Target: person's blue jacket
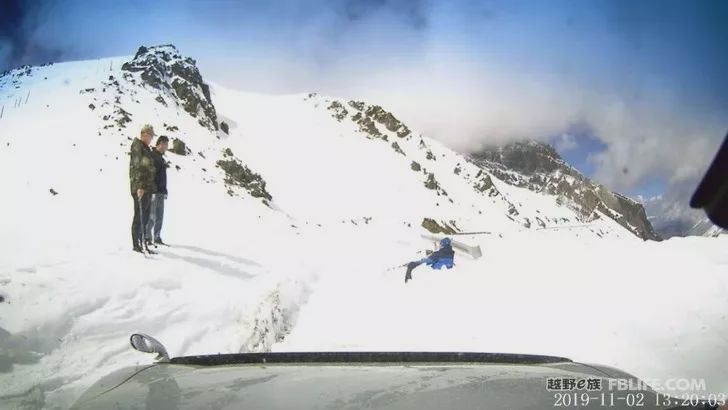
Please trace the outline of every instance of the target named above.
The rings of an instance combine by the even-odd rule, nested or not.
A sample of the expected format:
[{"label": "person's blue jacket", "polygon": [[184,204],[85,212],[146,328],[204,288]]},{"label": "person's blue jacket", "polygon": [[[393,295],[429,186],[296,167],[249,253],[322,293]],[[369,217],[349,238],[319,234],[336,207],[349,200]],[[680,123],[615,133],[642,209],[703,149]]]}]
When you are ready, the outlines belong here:
[{"label": "person's blue jacket", "polygon": [[443,266],[449,269],[453,267],[454,263],[454,252],[449,238],[445,238],[440,241],[440,249],[434,252],[419,262],[426,264],[434,269],[441,269]]}]

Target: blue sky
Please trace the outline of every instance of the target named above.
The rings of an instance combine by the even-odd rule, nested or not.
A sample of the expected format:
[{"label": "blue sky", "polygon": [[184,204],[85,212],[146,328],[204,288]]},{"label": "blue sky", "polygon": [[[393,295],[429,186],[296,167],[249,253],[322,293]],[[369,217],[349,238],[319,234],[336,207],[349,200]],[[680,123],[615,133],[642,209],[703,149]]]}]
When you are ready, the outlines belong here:
[{"label": "blue sky", "polygon": [[386,106],[416,128],[460,150],[473,150],[484,144],[532,137],[553,142],[578,126],[574,148],[559,150],[570,163],[612,188],[634,195],[650,195],[696,183],[728,127],[728,2],[717,0],[518,1],[338,0],[292,1],[64,1],[5,2],[0,13],[0,70],[21,64],[132,54],[142,44],[174,43],[185,54],[196,58],[206,79],[234,88],[275,93],[319,91],[327,94],[368,99]]}]

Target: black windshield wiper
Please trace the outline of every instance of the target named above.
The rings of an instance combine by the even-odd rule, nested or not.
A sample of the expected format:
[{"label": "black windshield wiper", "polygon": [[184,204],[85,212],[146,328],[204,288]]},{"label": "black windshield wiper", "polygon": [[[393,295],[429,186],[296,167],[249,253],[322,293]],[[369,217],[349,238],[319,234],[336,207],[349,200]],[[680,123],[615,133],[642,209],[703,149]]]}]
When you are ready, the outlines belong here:
[{"label": "black windshield wiper", "polygon": [[287,352],[283,353],[259,353],[225,354],[192,356],[174,357],[169,362],[173,364],[182,364],[208,366],[239,364],[282,363],[280,364],[299,363],[387,363],[391,364],[404,363],[492,363],[515,364],[546,364],[566,362],[572,362],[568,358],[540,355],[500,353],[444,352]]}]

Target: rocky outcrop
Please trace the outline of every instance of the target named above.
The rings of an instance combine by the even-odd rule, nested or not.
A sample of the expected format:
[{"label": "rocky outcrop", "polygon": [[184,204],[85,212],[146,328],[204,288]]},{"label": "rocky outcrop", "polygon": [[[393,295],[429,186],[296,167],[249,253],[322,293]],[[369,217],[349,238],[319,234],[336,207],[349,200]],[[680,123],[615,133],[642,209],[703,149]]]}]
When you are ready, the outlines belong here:
[{"label": "rocky outcrop", "polygon": [[332,115],[336,120],[340,122],[344,120],[348,116],[349,112],[339,101],[334,101],[329,105],[328,109],[333,112]]},{"label": "rocky outcrop", "polygon": [[[142,84],[154,88],[167,95],[193,117],[197,119],[200,125],[211,130],[218,130],[217,114],[210,95],[209,85],[205,84],[194,60],[188,57],[183,57],[173,45],[163,45],[165,46],[140,47],[133,59],[122,65],[122,70],[138,75]],[[161,102],[165,99],[160,96]]]},{"label": "rocky outcrop", "polygon": [[399,154],[406,156],[405,152],[404,152],[396,141],[391,144],[392,149]]},{"label": "rocky outcrop", "polygon": [[495,186],[492,181],[489,175],[481,170],[476,176],[476,181],[473,187],[479,192],[488,194],[488,196],[493,197],[500,195],[500,193]]},{"label": "rocky outcrop", "polygon": [[436,190],[440,188],[440,186],[435,177],[433,173],[427,173],[427,178],[424,184],[426,188],[432,190]]},{"label": "rocky outcrop", "polygon": [[191,154],[191,150],[186,146],[185,142],[178,138],[173,138],[172,141],[172,145],[170,149],[171,152],[176,154],[179,155],[187,155]]},{"label": "rocky outcrop", "polygon": [[453,234],[457,233],[456,227],[453,227],[442,221],[439,223],[433,219],[429,218],[424,218],[421,224],[421,226],[431,233],[436,234],[442,233],[445,234]]},{"label": "rocky outcrop", "polygon": [[131,114],[120,107],[117,107],[114,112],[116,116],[115,122],[119,128],[125,128],[127,123],[131,123]]},{"label": "rocky outcrop", "polygon": [[[349,118],[359,126],[359,130],[365,133],[370,138],[380,138],[386,140],[388,139],[387,133],[391,133],[400,138],[405,138],[411,134],[411,130],[391,113],[385,110],[381,106],[375,105],[369,105],[361,101],[348,101],[345,106],[342,102],[334,100],[330,102],[327,108],[331,113],[332,117],[341,122],[347,118]],[[347,105],[351,110],[347,110]]]},{"label": "rocky outcrop", "polygon": [[371,118],[364,115],[360,112],[357,112],[352,118],[353,121],[359,125],[359,130],[365,133],[371,138],[381,138],[387,141],[387,136],[382,134],[377,127],[375,123]]},{"label": "rocky outcrop", "polygon": [[504,182],[516,186],[557,196],[557,200],[575,210],[581,217],[582,221],[587,222],[598,218],[599,212],[612,219],[642,239],[660,240],[647,217],[644,209],[641,204],[615,192],[610,191],[603,186],[592,181],[567,164],[550,145],[535,141],[513,143],[503,146],[490,146],[470,155],[470,159],[480,167]]},{"label": "rocky outcrop", "polygon": [[266,205],[269,205],[269,201],[273,199],[266,189],[266,183],[260,175],[252,171],[237,159],[229,148],[224,150],[222,159],[217,161],[217,167],[221,168],[225,173],[225,183],[228,187],[228,194],[234,197],[235,191],[231,188],[236,187],[240,187],[246,190],[252,196],[256,198],[261,198]]}]

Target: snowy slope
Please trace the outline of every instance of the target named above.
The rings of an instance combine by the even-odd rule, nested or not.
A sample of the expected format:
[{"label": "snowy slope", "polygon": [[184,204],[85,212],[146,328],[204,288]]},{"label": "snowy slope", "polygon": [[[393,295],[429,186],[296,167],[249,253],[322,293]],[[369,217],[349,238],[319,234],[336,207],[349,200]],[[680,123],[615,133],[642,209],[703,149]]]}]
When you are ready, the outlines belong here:
[{"label": "snowy slope", "polygon": [[608,217],[643,239],[660,240],[649,221],[642,204],[615,192],[611,192],[605,187],[588,178],[564,161],[553,147],[545,143],[534,140],[516,142],[499,146],[486,146],[471,155],[477,164],[507,183],[520,187],[557,196],[559,202],[576,211],[581,217],[581,222],[590,222],[602,216]]},{"label": "snowy slope", "polygon": [[702,210],[690,209],[687,204],[685,198],[680,198],[658,196],[650,198],[641,198],[646,210],[649,213],[651,222],[663,237],[667,238],[675,236],[697,236],[714,237],[727,231],[712,223]]},{"label": "snowy slope", "polygon": [[[268,96],[226,89],[206,80],[208,91],[198,82],[195,64],[168,45],[126,57],[67,63],[17,70],[0,78],[0,173],[3,177],[3,215],[0,231],[0,404],[66,408],[92,381],[122,366],[150,361],[128,348],[128,334],[140,330],[161,338],[172,355],[271,350],[339,349],[468,350],[553,354],[620,367],[643,377],[705,377],[711,390],[728,391],[728,372],[714,360],[728,353],[725,237],[676,239],[661,243],[643,241],[607,216],[583,224],[578,214],[551,195],[508,184],[441,144],[421,135],[375,104],[315,95]],[[188,155],[168,153],[170,190],[163,234],[174,246],[149,259],[130,252],[129,225],[133,206],[128,187],[128,147],[143,123],[153,123],[157,132],[185,142]],[[490,231],[492,235],[464,236],[462,240],[482,246],[485,256],[475,261],[458,255],[456,269],[438,273],[419,267],[412,282],[404,286],[401,271],[387,269],[420,256],[430,244],[421,238],[425,217],[431,230]],[[220,163],[239,163],[245,178],[235,180]],[[142,76],[152,67],[162,80],[156,87]],[[140,71],[122,70],[122,64],[136,58]]]}]

